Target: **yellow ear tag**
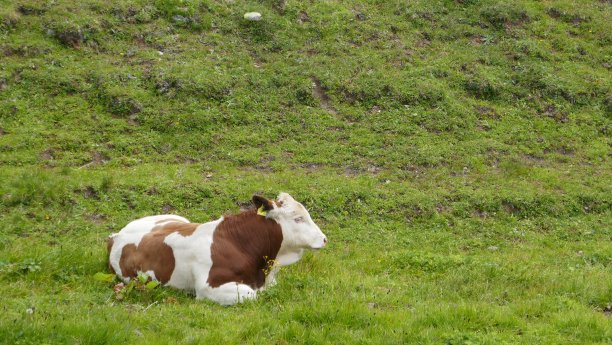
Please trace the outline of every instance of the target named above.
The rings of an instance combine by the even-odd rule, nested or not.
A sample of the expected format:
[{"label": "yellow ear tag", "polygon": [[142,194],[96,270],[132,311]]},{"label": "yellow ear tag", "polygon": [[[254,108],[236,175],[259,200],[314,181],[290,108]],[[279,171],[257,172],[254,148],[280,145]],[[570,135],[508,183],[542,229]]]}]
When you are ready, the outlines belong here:
[{"label": "yellow ear tag", "polygon": [[267,211],[265,211],[263,205],[258,208],[257,213],[258,215],[266,217],[267,215]]}]

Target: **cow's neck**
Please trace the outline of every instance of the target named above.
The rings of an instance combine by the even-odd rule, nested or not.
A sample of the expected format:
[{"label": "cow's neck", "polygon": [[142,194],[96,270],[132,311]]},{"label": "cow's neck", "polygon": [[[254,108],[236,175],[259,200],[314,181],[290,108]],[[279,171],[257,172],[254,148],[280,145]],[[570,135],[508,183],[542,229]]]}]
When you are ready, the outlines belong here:
[{"label": "cow's neck", "polygon": [[243,254],[247,256],[252,260],[257,260],[263,257],[274,261],[275,266],[284,266],[292,264],[300,260],[303,255],[304,249],[289,247],[287,242],[283,239],[281,227],[275,220],[265,218],[254,213],[254,211],[247,211],[234,217],[233,229],[241,228],[248,223],[249,228],[247,232],[239,231],[234,235],[240,237],[235,239],[237,243],[241,244],[244,250]]},{"label": "cow's neck", "polygon": [[228,282],[241,282],[257,289],[265,284],[266,275],[272,267],[283,241],[281,226],[273,220],[257,215],[255,211],[248,211],[239,214],[225,217],[219,224],[214,232],[211,253],[212,264],[207,281],[212,288]]},{"label": "cow's neck", "polygon": [[220,225],[220,237],[231,242],[241,250],[241,254],[251,260],[261,260],[262,257],[271,260],[277,259],[276,258],[282,243],[282,231],[280,225],[275,221],[258,215],[253,211],[248,211],[240,214],[228,217]]},{"label": "cow's neck", "polygon": [[276,263],[280,266],[284,266],[292,264],[300,260],[303,254],[304,250],[297,248],[290,248],[286,246],[281,245],[281,247],[276,257]]}]

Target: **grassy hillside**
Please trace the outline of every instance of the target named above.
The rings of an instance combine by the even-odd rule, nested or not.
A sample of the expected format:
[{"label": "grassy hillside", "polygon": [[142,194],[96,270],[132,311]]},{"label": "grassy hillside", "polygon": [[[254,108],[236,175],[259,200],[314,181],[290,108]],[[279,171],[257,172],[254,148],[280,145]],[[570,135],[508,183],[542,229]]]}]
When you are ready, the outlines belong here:
[{"label": "grassy hillside", "polygon": [[[396,1],[172,0],[138,1],[0,0],[0,344],[106,343],[315,344],[323,343],[396,344],[603,344],[612,342],[612,171],[611,156],[612,106],[612,8],[609,1],[526,1],[476,0]],[[133,292],[118,301],[110,284],[94,280],[94,273],[106,270],[105,237],[139,216],[174,212],[200,223],[239,209],[255,192],[271,197],[285,190],[304,203],[331,242],[327,248],[280,272],[277,285],[253,302],[227,309],[168,288]],[[264,20],[250,23],[241,17],[247,11],[261,11]]]}]

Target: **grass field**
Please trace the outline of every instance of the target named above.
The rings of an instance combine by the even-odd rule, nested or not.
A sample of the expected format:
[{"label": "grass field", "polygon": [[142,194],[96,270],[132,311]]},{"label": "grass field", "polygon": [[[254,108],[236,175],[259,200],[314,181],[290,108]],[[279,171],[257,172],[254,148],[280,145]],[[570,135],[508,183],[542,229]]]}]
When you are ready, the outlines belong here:
[{"label": "grass field", "polygon": [[[611,1],[569,1],[433,0],[398,1],[170,0],[138,1],[0,0],[0,323],[0,344],[118,344],[125,341],[148,344],[610,344],[612,340],[612,77]],[[278,284],[250,303],[225,308],[168,288],[132,292],[117,300],[112,284],[94,280],[95,272],[107,272],[105,238],[139,216],[173,212],[200,223],[237,210],[256,192],[272,198],[284,190],[304,204],[330,241],[328,247],[279,272]],[[261,11],[264,20],[250,23],[241,17],[248,11]]]}]

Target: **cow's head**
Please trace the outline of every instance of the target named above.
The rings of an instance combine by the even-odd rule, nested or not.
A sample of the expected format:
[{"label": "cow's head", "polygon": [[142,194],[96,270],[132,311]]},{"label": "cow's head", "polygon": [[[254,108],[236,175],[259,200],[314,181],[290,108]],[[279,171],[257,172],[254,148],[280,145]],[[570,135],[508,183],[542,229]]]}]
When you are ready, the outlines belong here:
[{"label": "cow's head", "polygon": [[318,226],[314,223],[305,207],[294,199],[288,193],[280,193],[276,200],[269,200],[263,197],[256,195],[253,196],[252,200],[256,207],[265,212],[265,216],[276,221],[281,226],[283,237],[283,245],[293,248],[316,249],[320,249],[326,245],[327,239]]}]

